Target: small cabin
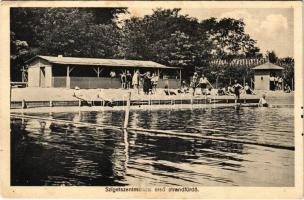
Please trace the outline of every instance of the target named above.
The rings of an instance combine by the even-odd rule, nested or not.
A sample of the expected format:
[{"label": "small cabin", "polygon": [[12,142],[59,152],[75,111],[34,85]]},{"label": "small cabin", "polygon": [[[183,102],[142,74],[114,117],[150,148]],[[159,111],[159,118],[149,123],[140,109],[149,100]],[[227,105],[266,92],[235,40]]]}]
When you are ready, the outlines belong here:
[{"label": "small cabin", "polygon": [[170,88],[176,88],[180,87],[181,80],[181,69],[177,67],[170,67],[151,61],[116,59],[85,58],[78,57],[46,56],[38,55],[27,61],[28,83],[28,87],[43,87],[66,88],[75,88],[76,86],[84,89],[103,88],[121,88],[121,80],[120,75],[127,72],[127,71],[133,75],[137,69],[142,74],[148,71],[159,76],[158,87],[161,88],[168,84]]},{"label": "small cabin", "polygon": [[254,89],[257,90],[283,90],[284,86],[283,79],[283,68],[279,66],[269,62],[260,65],[253,68],[254,72],[254,81],[255,85]]}]

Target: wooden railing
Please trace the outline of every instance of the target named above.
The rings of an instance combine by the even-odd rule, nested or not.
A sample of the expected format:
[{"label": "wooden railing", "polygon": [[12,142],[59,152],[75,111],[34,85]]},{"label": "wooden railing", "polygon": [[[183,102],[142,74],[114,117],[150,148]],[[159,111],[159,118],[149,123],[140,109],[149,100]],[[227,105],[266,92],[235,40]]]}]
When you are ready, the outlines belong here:
[{"label": "wooden railing", "polygon": [[11,87],[17,87],[20,88],[18,87],[22,88],[27,87],[28,83],[26,82],[12,82],[10,83]]}]

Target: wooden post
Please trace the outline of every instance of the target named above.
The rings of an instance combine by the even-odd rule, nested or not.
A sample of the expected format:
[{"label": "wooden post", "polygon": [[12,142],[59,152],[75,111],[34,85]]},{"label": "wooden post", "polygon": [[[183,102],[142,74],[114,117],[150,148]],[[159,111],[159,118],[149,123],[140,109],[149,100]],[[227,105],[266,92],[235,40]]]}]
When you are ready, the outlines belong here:
[{"label": "wooden post", "polygon": [[128,168],[129,156],[129,147],[128,136],[128,132],[125,130],[123,130],[124,134],[124,141],[125,149],[124,147],[125,161],[124,163],[125,173],[127,168]]},{"label": "wooden post", "polygon": [[182,81],[181,68],[179,71],[180,86],[181,86],[182,82]]},{"label": "wooden post", "polygon": [[25,100],[23,98],[22,103],[22,109],[28,108],[27,107]]},{"label": "wooden post", "polygon": [[70,75],[70,69],[68,65],[67,67],[67,71],[66,74],[67,72],[66,77],[66,88],[70,88],[70,78],[69,73]]},{"label": "wooden post", "polygon": [[127,129],[129,121],[129,116],[130,106],[131,96],[131,92],[128,92],[127,103],[125,114],[125,116],[124,127],[122,128]]}]

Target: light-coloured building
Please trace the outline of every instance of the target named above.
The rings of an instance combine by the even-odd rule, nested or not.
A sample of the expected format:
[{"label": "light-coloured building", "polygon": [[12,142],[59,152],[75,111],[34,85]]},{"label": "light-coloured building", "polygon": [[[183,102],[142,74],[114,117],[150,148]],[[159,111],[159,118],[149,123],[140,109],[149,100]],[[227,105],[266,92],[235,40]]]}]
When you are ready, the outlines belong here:
[{"label": "light-coloured building", "polygon": [[75,88],[76,86],[82,88],[121,88],[121,83],[120,74],[125,73],[128,71],[133,75],[137,69],[142,74],[148,71],[159,75],[158,87],[163,87],[168,84],[170,88],[176,88],[180,87],[181,80],[181,69],[177,67],[169,67],[155,62],[149,61],[130,60],[118,59],[81,58],[79,57],[45,56],[38,55],[27,61],[28,75],[28,87],[52,87]]},{"label": "light-coloured building", "polygon": [[257,90],[277,90],[279,87],[281,91],[284,87],[283,86],[284,83],[283,82],[282,73],[284,68],[269,62],[267,62],[263,64],[255,67],[253,68],[254,72],[254,81],[255,85],[254,89]]}]

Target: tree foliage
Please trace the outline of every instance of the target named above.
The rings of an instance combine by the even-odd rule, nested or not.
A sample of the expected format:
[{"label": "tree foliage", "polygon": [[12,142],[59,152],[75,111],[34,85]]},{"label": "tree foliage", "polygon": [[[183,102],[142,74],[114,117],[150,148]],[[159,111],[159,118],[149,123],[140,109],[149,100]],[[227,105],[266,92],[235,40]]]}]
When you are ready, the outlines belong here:
[{"label": "tree foliage", "polygon": [[[243,58],[258,58],[262,56],[255,42],[245,31],[245,23],[241,20],[226,18],[221,19],[211,18],[200,21],[196,19],[180,13],[181,9],[155,9],[151,15],[147,15],[141,18],[137,17],[132,17],[123,21],[118,17],[129,12],[126,8],[11,8],[11,70],[17,72],[24,64],[25,60],[37,54],[86,57],[109,58],[119,58],[143,60],[150,60],[170,66],[182,67],[184,71],[183,75],[186,79],[195,71],[200,71],[211,77],[226,76],[238,76],[242,73],[250,74],[250,71],[231,66],[223,67],[210,65],[210,60],[221,59],[229,62],[234,59]],[[17,75],[11,78],[16,79]]]}]

